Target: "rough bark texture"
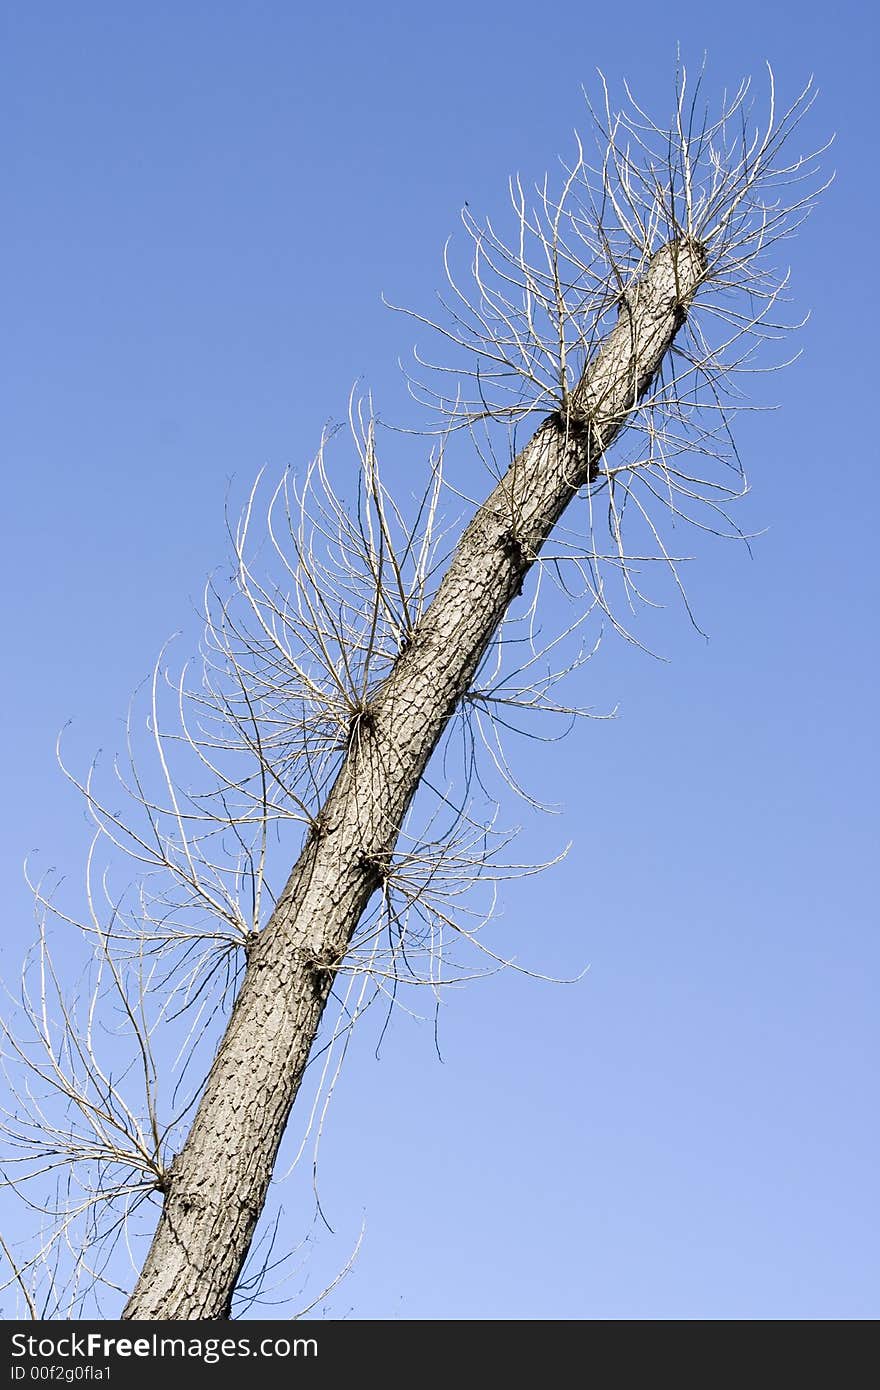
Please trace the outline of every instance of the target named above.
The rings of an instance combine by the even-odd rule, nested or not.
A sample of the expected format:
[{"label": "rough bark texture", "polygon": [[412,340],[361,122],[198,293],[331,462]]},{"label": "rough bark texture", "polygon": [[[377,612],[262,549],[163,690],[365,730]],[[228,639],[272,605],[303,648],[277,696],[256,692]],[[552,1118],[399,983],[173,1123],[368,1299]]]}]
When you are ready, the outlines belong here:
[{"label": "rough bark texture", "polygon": [[579,487],[594,477],[598,461],[649,388],[685,316],[705,268],[700,247],[679,241],[657,252],[643,277],[625,295],[617,322],[586,369],[565,413],[545,420],[467,527],[436,595],[417,631],[353,732],[352,745],[319,819],[320,828],[306,844],[268,925],[252,949],[243,983],[186,1143],[173,1164],[161,1216],[148,1257],[123,1316],[130,1319],[229,1318],[232,1294],[263,1206],[279,1144],[332,986],[334,965],[343,958],[360,916],[380,881],[382,862],[394,847],[401,822],[444,727],[471,683],[487,647],[552,529]]}]

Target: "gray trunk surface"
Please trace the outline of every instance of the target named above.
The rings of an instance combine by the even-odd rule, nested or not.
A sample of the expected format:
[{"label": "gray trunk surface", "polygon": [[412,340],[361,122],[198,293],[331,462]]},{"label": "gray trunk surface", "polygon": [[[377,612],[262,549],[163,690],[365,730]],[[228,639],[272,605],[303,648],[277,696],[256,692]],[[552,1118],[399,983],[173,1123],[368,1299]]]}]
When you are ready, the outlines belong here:
[{"label": "gray trunk surface", "polygon": [[319,818],[319,830],[308,839],[269,922],[252,949],[243,982],[186,1141],[171,1169],[162,1212],[147,1259],[123,1314],[128,1319],[228,1319],[232,1295],[262,1210],[277,1153],[334,978],[333,967],[343,959],[359,919],[381,879],[381,865],[394,848],[401,823],[446,724],[470,685],[495,632],[555,524],[579,488],[595,476],[599,460],[650,386],[686,314],[705,268],[700,248],[685,241],[664,246],[622,300],[618,320],[588,364],[565,412],[544,421],[466,528],[434,599],[390,675],[373,696]]}]

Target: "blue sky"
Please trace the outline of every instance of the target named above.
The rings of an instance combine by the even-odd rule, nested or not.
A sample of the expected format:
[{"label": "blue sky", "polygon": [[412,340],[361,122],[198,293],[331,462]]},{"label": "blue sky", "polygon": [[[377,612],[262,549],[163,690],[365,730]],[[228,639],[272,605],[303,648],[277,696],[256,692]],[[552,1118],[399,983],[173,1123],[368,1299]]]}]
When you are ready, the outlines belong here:
[{"label": "blue sky", "polygon": [[[547,14],[517,1],[398,10],[275,4],[7,5],[2,46],[5,191],[3,383],[5,730],[2,865],[8,901],[0,967],[13,978],[32,929],[20,862],[33,849],[75,876],[86,835],[81,810],[53,763],[55,734],[71,718],[74,756],[118,745],[127,701],[171,631],[187,629],[206,574],[225,559],[224,499],[239,500],[259,469],[305,465],[327,420],[344,418],[351,383],[361,378],[389,415],[406,408],[396,358],[409,354],[414,329],[379,300],[429,307],[461,206],[496,215],[512,171],[537,179],[584,122],[581,88],[600,66],[617,89],[624,76],[652,112],[668,111],[677,43],[692,66],[708,51],[707,92],[716,93],[772,62],[784,97],[814,73],[822,94],[803,131],[812,146],[836,130],[835,183],[798,239],[788,244],[802,360],[755,387],[782,409],[746,419],[739,437],[753,487],[743,524],[767,531],[754,546],[704,546],[688,584],[709,644],[671,607],[645,633],[667,664],[610,642],[582,675],[584,702],[621,712],[518,764],[562,816],[527,828],[530,858],[574,841],[564,865],[504,891],[503,936],[538,971],[588,976],[566,988],[506,975],[452,995],[442,1014],[440,1064],[430,1027],[397,1021],[374,1060],[375,1034],[356,1044],[328,1118],[321,1157],[321,1199],[337,1234],[317,1237],[302,1277],[313,1293],[367,1225],[363,1250],[330,1311],[365,1318],[869,1317],[879,1313],[876,1066],[876,608],[872,237],[877,215],[873,98],[876,21],[866,5],[633,5],[589,11],[563,0]],[[294,1236],[311,1221],[307,1186],[283,1199]],[[2,1228],[16,1234],[24,1219],[4,1194]]]}]

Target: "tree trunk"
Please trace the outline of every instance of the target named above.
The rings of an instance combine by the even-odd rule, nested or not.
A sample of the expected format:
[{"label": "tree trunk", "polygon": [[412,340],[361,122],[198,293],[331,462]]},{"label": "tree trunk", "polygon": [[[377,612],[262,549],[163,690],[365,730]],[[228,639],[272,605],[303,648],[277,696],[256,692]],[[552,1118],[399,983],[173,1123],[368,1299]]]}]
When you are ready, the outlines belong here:
[{"label": "tree trunk", "polygon": [[123,1315],[130,1319],[229,1318],[232,1295],[260,1215],[278,1150],[333,981],[333,966],[340,962],[397,839],[402,821],[437,742],[544,543],[577,490],[596,476],[599,461],[651,384],[681,324],[706,268],[701,247],[681,240],[664,246],[622,300],[618,321],[588,365],[565,410],[545,420],[469,524],[430,606],[391,673],[353,724],[350,751],[269,922],[250,953],[245,977],[185,1144],[172,1166],[161,1215],[146,1262]]}]

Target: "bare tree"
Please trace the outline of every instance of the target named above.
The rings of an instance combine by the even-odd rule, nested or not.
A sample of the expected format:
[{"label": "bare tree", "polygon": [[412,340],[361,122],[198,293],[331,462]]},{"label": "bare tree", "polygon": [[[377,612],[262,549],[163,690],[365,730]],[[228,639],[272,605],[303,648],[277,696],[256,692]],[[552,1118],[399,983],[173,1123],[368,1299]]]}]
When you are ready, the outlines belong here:
[{"label": "bare tree", "polygon": [[[580,635],[591,614],[631,639],[630,621],[658,564],[683,594],[678,562],[663,536],[663,515],[718,533],[737,533],[724,510],[746,487],[731,436],[740,373],[764,364],[762,345],[788,330],[776,318],[785,278],[774,272],[774,248],[798,226],[818,192],[815,157],[789,153],[791,137],[813,99],[811,85],[779,115],[770,74],[769,110],[755,125],[745,82],[712,119],[680,70],[671,125],[655,125],[632,98],[615,114],[606,91],[555,192],[547,179],[532,200],[512,181],[513,236],[463,214],[471,248],[469,290],[447,256],[448,293],[437,321],[415,314],[449,343],[452,359],[411,384],[431,413],[436,441],[420,494],[404,503],[391,497],[380,474],[377,425],[369,401],[352,401],[349,424],[357,451],[358,499],[346,507],[329,480],[327,438],[299,488],[286,475],[265,501],[260,479],[231,535],[235,566],[228,590],[211,581],[205,595],[205,638],[196,674],[170,678],[163,653],[146,696],[153,757],[147,771],[134,724],[114,795],[99,793],[95,771],[78,783],[95,824],[83,912],[67,912],[45,878],[34,882],[39,928],[14,1021],[4,1026],[10,1087],[7,1178],[24,1194],[40,1189],[41,1241],[27,1258],[3,1248],[32,1313],[71,1316],[102,1283],[123,1297],[111,1256],[142,1222],[152,1241],[122,1315],[142,1319],[227,1318],[252,1285],[244,1270],[287,1122],[311,1056],[331,1080],[354,1023],[376,997],[393,1004],[408,983],[434,990],[476,969],[459,947],[475,947],[490,968],[506,963],[479,938],[492,904],[475,907],[472,888],[529,870],[505,860],[509,837],[471,803],[485,764],[515,788],[502,734],[532,714],[576,715],[557,689],[592,653]],[[442,528],[445,453],[460,436],[494,475],[494,485],[454,543]],[[55,972],[49,930],[51,918],[91,944],[80,990]],[[555,583],[571,604],[572,621],[549,639],[540,635],[537,611],[545,584]],[[174,1085],[163,1082],[153,1048],[157,1028],[179,1048]],[[107,866],[106,848],[135,865],[123,882]],[[299,844],[298,858],[274,890],[280,857]],[[570,507],[578,513],[573,533],[559,526]]]}]

